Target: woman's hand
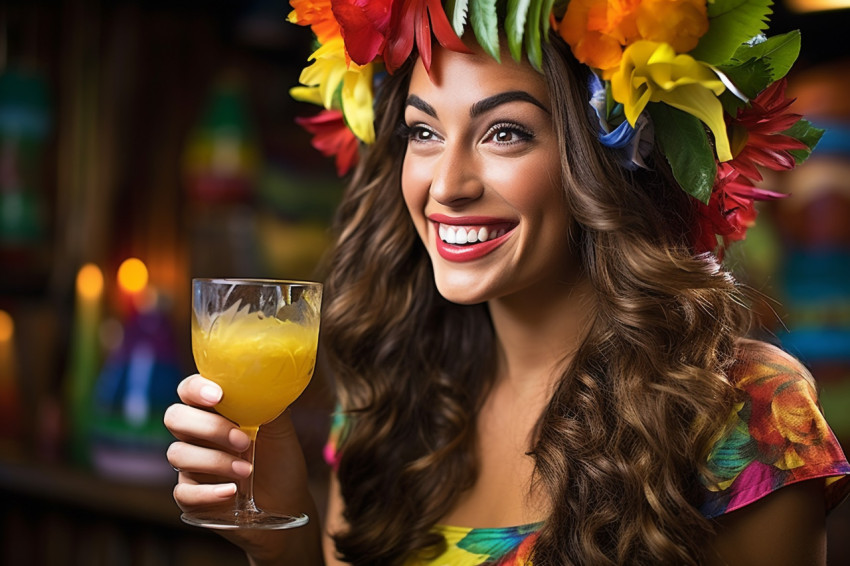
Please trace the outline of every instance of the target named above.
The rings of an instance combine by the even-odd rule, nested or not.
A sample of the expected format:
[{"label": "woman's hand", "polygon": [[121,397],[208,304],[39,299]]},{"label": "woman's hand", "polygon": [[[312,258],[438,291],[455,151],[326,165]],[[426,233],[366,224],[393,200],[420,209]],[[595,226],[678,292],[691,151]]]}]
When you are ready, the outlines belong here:
[{"label": "woman's hand", "polygon": [[[177,440],[167,449],[168,462],[178,470],[178,482],[174,489],[174,498],[181,510],[187,512],[218,507],[229,508],[233,505],[237,481],[250,475],[252,465],[239,455],[249,447],[250,439],[234,423],[214,412],[214,407],[221,400],[222,392],[217,384],[198,375],[191,375],[179,384],[177,392],[182,403],[173,405],[165,411],[164,423]],[[307,488],[307,474],[302,451],[289,416],[286,412],[275,420],[260,427],[256,447],[254,486],[255,501],[258,507],[290,514],[307,513],[310,518],[308,525],[290,530],[276,531],[244,530],[240,529],[220,531],[222,535],[246,551],[253,564],[287,564],[286,556],[298,556],[298,564],[322,564],[317,510]]]}]

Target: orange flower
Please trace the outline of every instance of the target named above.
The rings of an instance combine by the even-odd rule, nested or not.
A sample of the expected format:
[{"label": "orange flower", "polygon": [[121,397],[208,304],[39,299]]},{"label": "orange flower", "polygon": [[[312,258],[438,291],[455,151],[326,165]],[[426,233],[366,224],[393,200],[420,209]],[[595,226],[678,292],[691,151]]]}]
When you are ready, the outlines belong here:
[{"label": "orange flower", "polygon": [[619,65],[624,48],[639,40],[646,40],[670,44],[678,54],[686,53],[695,47],[699,39],[708,30],[708,22],[705,0],[571,0],[562,21],[558,25],[558,32],[570,46],[576,58],[581,62],[600,70],[603,77],[608,80]]},{"label": "orange flower", "polygon": [[677,53],[686,53],[692,50],[697,44],[699,40],[707,31],[709,26],[705,2],[701,0],[643,0],[637,10],[637,27],[640,38],[670,44]]},{"label": "orange flower", "polygon": [[558,30],[563,39],[570,45],[575,56],[579,61],[600,70],[613,72],[619,65],[624,45],[633,41],[637,33],[635,14],[638,0],[571,0],[563,19],[558,26]]},{"label": "orange flower", "polygon": [[289,22],[304,26],[310,26],[318,41],[323,44],[336,37],[341,37],[341,29],[332,12],[331,0],[289,0],[293,10],[288,17]]}]

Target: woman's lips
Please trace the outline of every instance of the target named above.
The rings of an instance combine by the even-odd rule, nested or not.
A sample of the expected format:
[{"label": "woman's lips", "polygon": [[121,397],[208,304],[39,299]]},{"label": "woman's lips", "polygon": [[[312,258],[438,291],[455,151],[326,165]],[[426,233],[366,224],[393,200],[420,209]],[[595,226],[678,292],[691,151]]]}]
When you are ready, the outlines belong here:
[{"label": "woman's lips", "polygon": [[462,217],[451,217],[436,214],[428,217],[435,227],[435,242],[438,253],[444,259],[455,262],[464,262],[478,259],[490,253],[507,240],[516,223],[506,220],[489,217],[476,216]]}]

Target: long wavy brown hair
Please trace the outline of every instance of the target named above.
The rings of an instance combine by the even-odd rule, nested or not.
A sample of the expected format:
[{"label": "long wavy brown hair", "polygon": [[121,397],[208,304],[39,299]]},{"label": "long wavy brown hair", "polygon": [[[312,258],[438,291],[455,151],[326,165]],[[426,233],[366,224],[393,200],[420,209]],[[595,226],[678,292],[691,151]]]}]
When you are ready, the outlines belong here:
[{"label": "long wavy brown hair", "polygon": [[[563,189],[572,226],[570,236],[598,300],[590,328],[538,421],[531,453],[535,460],[535,481],[553,504],[534,548],[534,565],[698,564],[712,525],[698,513],[700,480],[712,481],[704,463],[734,403],[734,390],[725,375],[748,319],[736,282],[709,256],[694,256],[695,203],[675,184],[663,158],[656,154],[651,171],[628,172],[598,143],[588,111],[587,75],[558,37],[545,45],[544,69],[562,153]],[[323,338],[347,424],[340,443],[338,474],[348,528],[334,535],[338,555],[354,565],[397,565],[415,553],[438,553],[446,542],[431,530],[476,478],[474,450],[476,417],[494,376],[494,336],[486,305],[463,306],[447,302],[436,292],[430,261],[410,219],[402,197],[400,178],[406,143],[397,137],[412,68],[411,60],[381,84],[376,110],[377,142],[364,153],[347,189],[335,220],[336,241],[327,278]]]}]

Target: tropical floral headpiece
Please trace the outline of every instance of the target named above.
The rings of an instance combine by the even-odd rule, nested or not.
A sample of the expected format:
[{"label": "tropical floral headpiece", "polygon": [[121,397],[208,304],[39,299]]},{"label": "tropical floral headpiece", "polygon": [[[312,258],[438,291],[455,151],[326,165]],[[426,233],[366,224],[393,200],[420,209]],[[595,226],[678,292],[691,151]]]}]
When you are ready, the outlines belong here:
[{"label": "tropical floral headpiece", "polygon": [[313,145],[326,155],[335,155],[338,174],[343,175],[356,162],[359,144],[374,142],[373,92],[377,74],[395,71],[408,58],[414,47],[427,70],[431,65],[432,37],[449,50],[469,52],[460,38],[470,28],[480,46],[495,59],[500,60],[500,37],[506,38],[511,56],[518,61],[524,54],[537,70],[542,66],[542,43],[553,29],[569,44],[576,59],[591,68],[590,103],[599,121],[599,141],[621,156],[626,168],[645,167],[643,160],[656,143],[663,151],[680,186],[698,201],[700,222],[695,229],[695,249],[720,254],[730,242],[742,239],[755,219],[754,201],[784,196],[755,186],[763,179],[759,169],[788,170],[808,157],[823,132],[787,110],[793,101],[785,98],[785,77],[800,52],[800,34],[796,31],[769,38],[763,36],[773,0],[436,0],[291,0],[290,22],[312,28],[319,45],[291,93],[294,98],[325,107],[316,117],[297,119],[314,136]]}]

